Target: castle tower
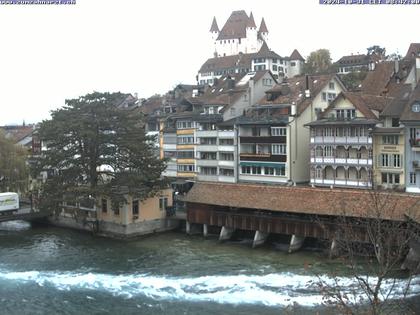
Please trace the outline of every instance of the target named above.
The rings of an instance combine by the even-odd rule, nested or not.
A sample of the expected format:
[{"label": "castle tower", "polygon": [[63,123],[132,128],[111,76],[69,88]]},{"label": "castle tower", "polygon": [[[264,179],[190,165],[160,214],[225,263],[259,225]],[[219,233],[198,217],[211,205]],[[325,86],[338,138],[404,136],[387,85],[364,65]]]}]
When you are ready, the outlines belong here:
[{"label": "castle tower", "polygon": [[212,41],[214,46],[214,52],[215,56],[217,56],[216,47],[216,41],[218,37],[220,32],[217,23],[216,18],[214,17],[212,22],[210,30],[211,36]]},{"label": "castle tower", "polygon": [[247,21],[246,28],[246,45],[244,45],[244,50],[241,52],[248,53],[253,53],[257,51],[258,49],[258,38],[257,27],[254,19],[252,11],[250,14],[249,20]]},{"label": "castle tower", "polygon": [[258,34],[260,38],[260,40],[267,42],[268,42],[268,32],[269,34],[264,18],[262,18],[260,26],[258,32]]}]

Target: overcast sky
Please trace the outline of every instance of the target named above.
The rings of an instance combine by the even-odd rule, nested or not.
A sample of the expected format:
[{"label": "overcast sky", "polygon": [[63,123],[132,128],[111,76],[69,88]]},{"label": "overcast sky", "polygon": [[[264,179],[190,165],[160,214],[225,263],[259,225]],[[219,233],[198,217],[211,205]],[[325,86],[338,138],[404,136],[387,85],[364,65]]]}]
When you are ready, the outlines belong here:
[{"label": "overcast sky", "polygon": [[232,11],[243,9],[248,13],[252,10],[258,27],[262,16],[266,21],[269,32],[269,47],[282,56],[288,56],[296,47],[305,58],[310,52],[319,48],[329,48],[334,60],[345,54],[364,53],[367,47],[376,44],[386,47],[387,53],[398,52],[404,56],[410,42],[420,42],[420,33],[418,25],[420,5],[414,6],[331,6],[319,5],[319,0],[214,0],[210,1],[184,0],[155,0],[149,1],[127,0],[77,0],[77,5],[61,6],[0,6],[0,125],[38,122],[49,117],[49,111],[64,105],[65,99],[74,98],[93,91],[118,91],[130,93],[138,93],[139,97],[148,97],[156,93],[164,93],[179,83],[194,84],[198,69],[213,52],[209,31],[213,16],[215,15],[220,29]]}]

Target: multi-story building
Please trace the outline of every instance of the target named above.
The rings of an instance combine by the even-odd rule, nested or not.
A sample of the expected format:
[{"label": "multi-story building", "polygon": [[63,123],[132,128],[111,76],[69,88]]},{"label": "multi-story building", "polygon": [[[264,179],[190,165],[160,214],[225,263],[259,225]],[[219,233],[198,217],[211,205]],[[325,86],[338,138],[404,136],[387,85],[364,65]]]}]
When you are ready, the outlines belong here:
[{"label": "multi-story building", "polygon": [[380,122],[377,124],[372,133],[373,137],[374,174],[373,183],[376,187],[384,188],[401,189],[405,186],[405,164],[404,160],[405,154],[405,138],[404,127],[400,122],[400,118],[406,104],[411,91],[411,84],[400,85],[400,92],[398,97],[392,98],[390,102],[379,115]]},{"label": "multi-story building", "polygon": [[267,91],[265,97],[260,100],[257,105],[250,108],[245,116],[235,119],[234,123],[238,131],[239,181],[275,183],[303,183],[309,181],[309,130],[303,126],[316,119],[318,113],[328,107],[328,100],[334,99],[336,95],[346,89],[336,75],[316,75],[296,77],[289,79]]},{"label": "multi-story building", "polygon": [[391,103],[392,98],[377,96],[366,95],[358,93],[343,92],[335,99],[325,111],[320,119],[309,124],[311,133],[311,183],[318,186],[333,186],[348,187],[369,188],[373,187],[373,132],[376,125],[379,121],[379,114]]},{"label": "multi-story building", "polygon": [[401,117],[401,121],[405,127],[405,174],[406,190],[407,192],[420,193],[420,84],[418,84],[407,102]]},{"label": "multi-story building", "polygon": [[270,70],[274,77],[277,79],[285,77],[291,77],[302,74],[303,69],[304,59],[296,49],[292,53],[290,57],[283,57],[268,48],[267,44],[264,42],[260,49],[257,53],[247,54],[243,54],[221,57],[216,57],[208,59],[201,67],[197,76],[199,85],[204,85],[206,84],[211,85],[217,84],[217,79],[219,79],[225,75],[232,75],[243,74],[254,71]]}]

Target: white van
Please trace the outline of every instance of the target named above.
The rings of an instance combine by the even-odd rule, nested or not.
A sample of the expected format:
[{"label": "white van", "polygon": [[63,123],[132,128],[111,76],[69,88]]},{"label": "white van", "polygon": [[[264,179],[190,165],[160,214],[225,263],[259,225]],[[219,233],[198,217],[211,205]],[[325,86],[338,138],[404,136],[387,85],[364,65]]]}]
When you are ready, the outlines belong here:
[{"label": "white van", "polygon": [[0,213],[17,211],[19,208],[19,197],[17,193],[10,192],[6,192],[4,193],[0,193]]}]

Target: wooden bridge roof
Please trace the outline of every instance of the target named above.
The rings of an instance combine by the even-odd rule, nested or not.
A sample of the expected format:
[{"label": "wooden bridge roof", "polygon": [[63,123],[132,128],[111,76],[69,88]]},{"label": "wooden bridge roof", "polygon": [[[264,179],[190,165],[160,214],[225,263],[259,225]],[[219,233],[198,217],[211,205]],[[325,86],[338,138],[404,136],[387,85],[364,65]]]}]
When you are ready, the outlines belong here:
[{"label": "wooden bridge roof", "polygon": [[335,216],[342,215],[354,217],[366,217],[399,220],[404,220],[407,215],[414,219],[420,219],[420,196],[388,191],[380,191],[350,189],[298,187],[275,186],[271,185],[213,183],[196,182],[184,200],[190,203],[197,203],[239,208],[244,208],[304,214],[331,215]]}]

